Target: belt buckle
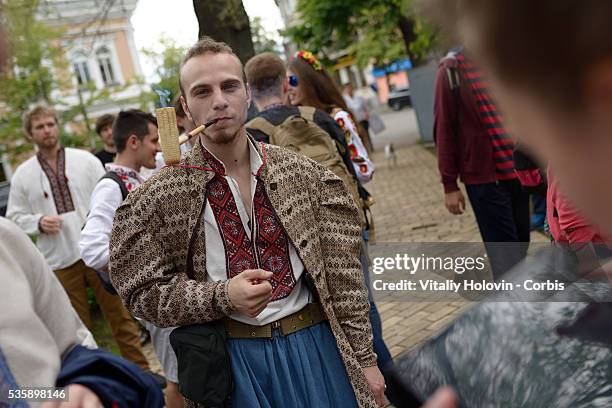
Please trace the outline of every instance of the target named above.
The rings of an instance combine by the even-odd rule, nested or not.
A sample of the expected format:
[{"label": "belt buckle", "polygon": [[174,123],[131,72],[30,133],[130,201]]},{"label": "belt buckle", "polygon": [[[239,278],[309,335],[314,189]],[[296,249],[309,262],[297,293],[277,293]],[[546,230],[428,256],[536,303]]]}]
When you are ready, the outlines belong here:
[{"label": "belt buckle", "polygon": [[271,328],[272,330],[276,329],[280,329],[281,325],[280,320],[278,320],[271,323]]}]

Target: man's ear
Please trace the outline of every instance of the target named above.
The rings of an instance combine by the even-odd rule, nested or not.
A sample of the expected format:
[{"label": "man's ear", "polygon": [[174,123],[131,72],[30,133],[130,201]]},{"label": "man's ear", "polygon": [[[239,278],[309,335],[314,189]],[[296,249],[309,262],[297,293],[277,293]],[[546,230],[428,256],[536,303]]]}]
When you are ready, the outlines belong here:
[{"label": "man's ear", "polygon": [[180,98],[180,102],[185,112],[187,117],[193,122],[194,122],[190,112],[189,108],[183,95],[181,93]]},{"label": "man's ear", "polygon": [[131,134],[126,142],[126,148],[130,148],[134,150],[137,150],[139,147],[139,139],[135,134]]}]

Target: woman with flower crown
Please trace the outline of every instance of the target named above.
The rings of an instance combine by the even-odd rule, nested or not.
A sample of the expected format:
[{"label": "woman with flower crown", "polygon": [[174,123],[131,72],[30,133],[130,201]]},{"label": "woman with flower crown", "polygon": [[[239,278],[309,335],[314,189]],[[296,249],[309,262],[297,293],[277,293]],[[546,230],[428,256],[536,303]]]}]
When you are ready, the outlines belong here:
[{"label": "woman with flower crown", "polygon": [[374,171],[374,166],[369,157],[366,149],[359,135],[356,123],[342,96],[342,94],[316,57],[309,51],[299,51],[293,60],[289,62],[287,71],[289,82],[288,98],[291,105],[298,105],[311,106],[325,111],[332,116],[344,131],[357,177],[363,183],[371,181]]}]

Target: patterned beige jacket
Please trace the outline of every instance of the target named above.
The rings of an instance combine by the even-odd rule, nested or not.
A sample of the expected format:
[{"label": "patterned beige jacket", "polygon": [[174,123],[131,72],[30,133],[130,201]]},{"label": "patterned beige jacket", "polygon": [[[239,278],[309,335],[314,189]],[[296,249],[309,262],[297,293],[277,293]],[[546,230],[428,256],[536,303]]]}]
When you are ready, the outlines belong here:
[{"label": "patterned beige jacket", "polygon": [[[110,270],[112,282],[129,310],[135,315],[162,327],[195,324],[219,319],[229,314],[232,308],[227,291],[227,282],[207,282],[204,228],[200,224],[205,206],[207,184],[214,175],[203,156],[201,144],[197,143],[178,166],[163,169],[131,194],[116,213],[110,244]],[[373,351],[371,327],[368,318],[369,305],[359,261],[361,233],[358,211],[342,180],[314,161],[279,147],[255,144],[265,164],[260,174],[271,202],[306,269],[305,281],[318,297],[328,318],[360,407],[376,407],[375,402],[361,368],[376,365],[376,356]]]}]

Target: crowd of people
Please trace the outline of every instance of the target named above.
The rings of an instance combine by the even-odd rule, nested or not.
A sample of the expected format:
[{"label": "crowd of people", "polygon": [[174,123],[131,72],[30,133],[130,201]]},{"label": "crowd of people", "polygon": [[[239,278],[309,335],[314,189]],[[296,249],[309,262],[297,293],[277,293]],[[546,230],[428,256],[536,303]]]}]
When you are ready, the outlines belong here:
[{"label": "crowd of people", "polygon": [[[244,65],[227,45],[205,37],[188,50],[179,69],[180,96],[174,103],[179,134],[211,121],[215,122],[183,146],[181,163],[166,166],[161,162],[158,123],[154,114],[131,109],[100,117],[96,126],[104,147],[96,153],[60,146],[60,120],[54,108],[36,105],[22,116],[25,135],[36,147],[36,154],[18,167],[12,179],[6,219],[1,219],[0,265],[7,274],[0,287],[0,304],[6,312],[0,320],[0,396],[14,395],[8,406],[26,404],[28,388],[67,387],[71,406],[375,407],[380,406],[443,408],[456,406],[456,397],[450,389],[441,389],[426,403],[401,378],[382,335],[381,319],[370,291],[368,248],[374,229],[370,207],[374,201],[366,187],[375,175],[366,104],[345,85],[345,96],[313,53],[301,50],[287,63],[269,52],[255,56]],[[608,158],[612,151],[608,109],[612,51],[605,42],[584,51],[581,70],[562,70],[542,84],[539,75],[553,64],[537,57],[537,49],[547,41],[522,42],[523,30],[502,31],[509,21],[519,28],[539,17],[551,30],[564,29],[571,13],[559,25],[543,3],[533,9],[528,1],[492,2],[472,0],[458,8],[474,25],[465,47],[452,50],[440,63],[436,81],[434,130],[446,208],[453,214],[462,214],[467,204],[456,179],[462,180],[491,260],[494,279],[499,279],[526,255],[530,233],[528,185],[546,186],[548,223],[554,242],[571,245],[577,256],[607,258],[611,254],[600,249],[612,231],[610,191],[600,188],[609,181]],[[86,287],[90,287],[123,357],[97,349]],[[544,163],[525,173],[518,171],[517,137]],[[153,372],[143,351],[139,326],[146,328],[165,377]],[[610,28],[584,1],[586,16],[597,22],[587,32],[604,39]],[[534,84],[551,87],[549,95],[564,95],[571,90],[580,103],[542,99]],[[526,53],[529,69],[506,70],[507,55]],[[586,39],[578,24],[571,27],[576,38]],[[259,113],[246,117],[252,102]],[[518,243],[501,249],[491,243]]]}]

